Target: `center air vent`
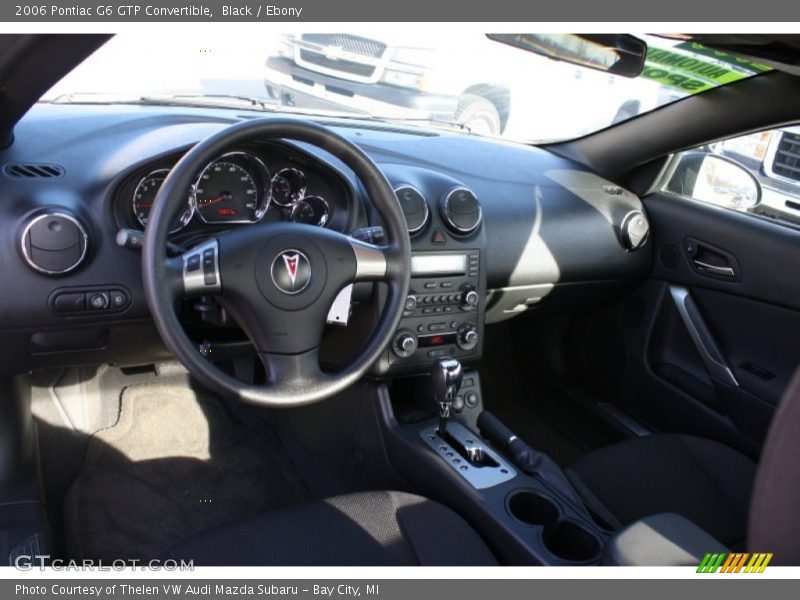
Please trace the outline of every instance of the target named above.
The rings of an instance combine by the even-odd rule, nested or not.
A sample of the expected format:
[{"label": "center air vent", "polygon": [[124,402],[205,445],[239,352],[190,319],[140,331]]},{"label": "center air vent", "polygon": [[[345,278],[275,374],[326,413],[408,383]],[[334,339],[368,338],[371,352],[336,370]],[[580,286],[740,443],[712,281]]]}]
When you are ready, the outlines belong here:
[{"label": "center air vent", "polygon": [[452,232],[458,235],[469,235],[476,231],[482,222],[482,212],[480,204],[476,196],[468,189],[459,187],[452,190],[443,198],[440,204],[440,213],[444,222]]},{"label": "center air vent", "polygon": [[429,219],[429,209],[426,200],[418,190],[408,185],[402,185],[395,189],[395,193],[399,201],[407,223],[407,227],[409,232],[412,236],[422,231]]},{"label": "center air vent", "polygon": [[3,171],[8,177],[28,179],[39,178],[55,178],[60,177],[64,174],[64,170],[61,166],[52,164],[16,163],[5,164]]}]

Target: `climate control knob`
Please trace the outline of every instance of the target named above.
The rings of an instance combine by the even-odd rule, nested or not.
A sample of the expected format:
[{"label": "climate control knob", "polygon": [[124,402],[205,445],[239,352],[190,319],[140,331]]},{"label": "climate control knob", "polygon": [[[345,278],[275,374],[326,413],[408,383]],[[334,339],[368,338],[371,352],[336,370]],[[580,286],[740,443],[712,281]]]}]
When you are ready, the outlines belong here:
[{"label": "climate control knob", "polygon": [[412,356],[417,349],[418,345],[416,336],[412,333],[407,331],[402,331],[397,333],[393,341],[392,349],[396,356],[400,358],[406,358]]},{"label": "climate control knob", "polygon": [[479,341],[479,336],[475,327],[471,324],[464,324],[459,329],[457,333],[457,343],[460,349],[467,351],[474,349],[477,345]]},{"label": "climate control knob", "polygon": [[473,308],[477,306],[479,302],[479,295],[477,291],[474,287],[468,287],[463,290],[461,298],[461,303],[462,307],[469,308]]}]

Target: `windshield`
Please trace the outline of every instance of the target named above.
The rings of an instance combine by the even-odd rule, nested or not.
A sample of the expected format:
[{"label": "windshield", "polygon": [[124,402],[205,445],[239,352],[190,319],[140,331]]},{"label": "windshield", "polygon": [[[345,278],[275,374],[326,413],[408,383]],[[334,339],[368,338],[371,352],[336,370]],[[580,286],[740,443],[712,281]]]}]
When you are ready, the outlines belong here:
[{"label": "windshield", "polygon": [[141,34],[118,34],[54,87],[41,100],[64,103],[121,102],[230,107],[369,118],[461,130],[465,132],[527,142],[541,142],[570,139],[613,125],[681,98],[748,77],[769,69],[729,55],[715,52],[694,43],[642,35],[649,45],[645,68],[639,77],[627,78],[553,60],[491,40],[481,33],[458,32],[425,35],[393,29],[380,33],[347,33],[273,34],[248,29],[235,37],[175,33],[167,37],[149,36],[144,44]]}]

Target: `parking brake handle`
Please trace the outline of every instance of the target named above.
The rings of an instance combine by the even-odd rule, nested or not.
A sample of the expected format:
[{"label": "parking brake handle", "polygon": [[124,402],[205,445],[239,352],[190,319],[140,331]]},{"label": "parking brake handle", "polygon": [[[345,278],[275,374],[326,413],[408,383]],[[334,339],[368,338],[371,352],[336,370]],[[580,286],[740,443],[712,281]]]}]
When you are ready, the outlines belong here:
[{"label": "parking brake handle", "polygon": [[536,450],[515,435],[512,431],[490,412],[484,411],[478,416],[477,425],[483,437],[487,438],[497,449],[506,454],[513,464],[526,474],[535,476],[566,498],[576,502],[578,506],[582,506],[582,501],[561,468],[545,453]]}]

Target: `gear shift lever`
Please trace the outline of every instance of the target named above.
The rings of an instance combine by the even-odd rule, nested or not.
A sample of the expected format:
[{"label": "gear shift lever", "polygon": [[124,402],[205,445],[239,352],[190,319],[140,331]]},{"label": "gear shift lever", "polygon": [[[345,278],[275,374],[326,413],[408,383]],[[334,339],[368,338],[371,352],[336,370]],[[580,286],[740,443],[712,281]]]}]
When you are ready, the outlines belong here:
[{"label": "gear shift lever", "polygon": [[447,422],[451,415],[453,403],[458,392],[462,381],[462,367],[460,362],[453,358],[445,357],[436,361],[431,374],[434,391],[434,398],[439,416],[439,422],[438,433],[440,437],[445,437]]}]

